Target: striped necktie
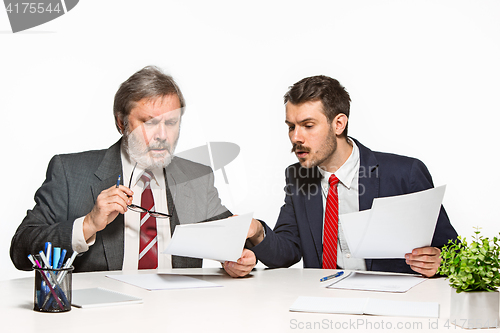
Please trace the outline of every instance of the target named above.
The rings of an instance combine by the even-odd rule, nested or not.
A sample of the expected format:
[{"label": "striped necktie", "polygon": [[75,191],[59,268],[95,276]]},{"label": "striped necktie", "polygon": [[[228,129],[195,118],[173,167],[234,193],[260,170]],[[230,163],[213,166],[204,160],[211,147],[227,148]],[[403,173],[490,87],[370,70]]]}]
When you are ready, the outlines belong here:
[{"label": "striped necktie", "polygon": [[[139,262],[138,269],[154,269],[158,267],[157,231],[156,224],[156,218],[151,216],[147,213],[141,213],[141,215],[139,258]],[[141,206],[151,211],[155,211],[155,207],[152,191],[150,186],[150,182],[153,177],[152,173],[148,171],[145,171],[141,178],[144,184],[144,188],[141,197]]]},{"label": "striped necktie", "polygon": [[322,269],[336,269],[337,265],[337,250],[338,228],[338,196],[337,185],[339,180],[333,173],[329,179],[329,188],[326,207],[323,237],[323,258]]}]

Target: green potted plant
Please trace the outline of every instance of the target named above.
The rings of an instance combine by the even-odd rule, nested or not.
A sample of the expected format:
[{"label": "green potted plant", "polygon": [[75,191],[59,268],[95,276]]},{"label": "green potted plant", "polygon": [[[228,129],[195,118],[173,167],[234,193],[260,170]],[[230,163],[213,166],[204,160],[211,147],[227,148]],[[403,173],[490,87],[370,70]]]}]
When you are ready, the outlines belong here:
[{"label": "green potted plant", "polygon": [[499,327],[499,298],[498,287],[500,287],[500,263],[499,259],[500,251],[499,238],[495,237],[491,239],[480,235],[480,228],[476,227],[472,242],[468,243],[465,237],[458,236],[458,240],[450,240],[448,244],[442,248],[441,256],[442,261],[437,273],[447,276],[450,286],[455,289],[451,294],[450,313],[450,323],[466,328],[476,328]]}]

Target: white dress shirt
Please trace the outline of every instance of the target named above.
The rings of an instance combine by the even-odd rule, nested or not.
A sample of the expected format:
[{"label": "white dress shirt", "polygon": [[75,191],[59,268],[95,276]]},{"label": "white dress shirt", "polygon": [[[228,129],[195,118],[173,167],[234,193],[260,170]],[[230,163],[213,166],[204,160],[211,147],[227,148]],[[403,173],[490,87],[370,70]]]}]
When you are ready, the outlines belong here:
[{"label": "white dress shirt", "polygon": [[[359,149],[353,140],[349,140],[353,147],[351,154],[344,164],[334,173],[339,180],[338,187],[339,209],[338,234],[338,240],[337,263],[338,268],[353,270],[366,270],[366,265],[364,259],[358,258],[353,258],[349,250],[342,228],[342,220],[340,216],[342,214],[357,212],[359,211],[359,196],[358,181],[360,162]],[[323,198],[323,227],[329,186],[329,178],[333,174],[318,168],[323,177],[321,183]]]},{"label": "white dress shirt", "polygon": [[[122,270],[137,270],[138,268],[140,239],[140,213],[128,209],[124,216],[124,258]],[[169,218],[157,218],[158,269],[171,268],[171,256],[166,254],[161,253],[171,238]],[[157,169],[155,170],[150,170],[153,174],[153,178],[150,183],[155,203],[155,211],[169,214],[163,169]],[[79,253],[86,252],[95,242],[95,235],[86,242],[83,233],[83,221],[85,217],[82,217],[75,220],[73,227],[73,233],[72,244],[73,250]],[[137,166],[133,172],[133,178],[131,182],[130,189],[134,192],[133,199],[133,203],[141,207],[141,196],[143,189],[143,183],[141,179],[144,170]],[[121,149],[122,171],[122,185],[129,186],[130,178],[135,165],[129,158],[122,146]]]}]

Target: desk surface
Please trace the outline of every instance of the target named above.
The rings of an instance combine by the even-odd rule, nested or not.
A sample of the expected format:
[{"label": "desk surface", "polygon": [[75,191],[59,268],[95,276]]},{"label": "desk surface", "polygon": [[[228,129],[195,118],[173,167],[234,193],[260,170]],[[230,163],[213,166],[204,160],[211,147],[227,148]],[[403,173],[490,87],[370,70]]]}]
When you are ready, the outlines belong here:
[{"label": "desk surface", "polygon": [[[311,332],[314,327],[319,331],[387,331],[441,332],[462,329],[448,323],[451,288],[443,278],[430,279],[416,286],[405,293],[389,293],[328,289],[320,287],[319,279],[333,271],[314,269],[257,269],[248,277],[240,279],[229,278],[221,269],[206,269],[169,270],[170,273],[190,275],[222,285],[222,288],[213,288],[149,291],[108,278],[106,274],[122,274],[122,272],[98,272],[73,274],[73,290],[98,286],[142,298],[144,303],[138,304],[82,309],[72,307],[71,311],[58,314],[32,312],[33,300],[34,278],[17,279],[0,282],[1,293],[0,302],[2,332],[147,332],[298,332]],[[405,301],[438,302],[440,306],[440,319],[329,314],[289,312],[289,308],[298,296],[345,297],[369,297],[392,300]],[[137,274],[157,272],[153,271],[142,271]],[[150,326],[146,326],[143,322],[148,322]]]}]

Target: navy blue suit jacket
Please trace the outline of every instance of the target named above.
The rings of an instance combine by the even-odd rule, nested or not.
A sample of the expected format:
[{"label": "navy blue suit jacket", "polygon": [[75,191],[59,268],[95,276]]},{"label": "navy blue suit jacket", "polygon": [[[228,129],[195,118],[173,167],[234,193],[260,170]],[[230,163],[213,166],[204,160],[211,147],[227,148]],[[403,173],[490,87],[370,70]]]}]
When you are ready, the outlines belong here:
[{"label": "navy blue suit jacket", "polygon": [[[321,268],[322,247],[323,209],[321,186],[321,176],[317,168],[306,169],[297,163],[288,167],[286,171],[285,203],[282,207],[274,231],[263,223],[267,235],[262,242],[251,249],[256,255],[259,260],[269,267],[288,267],[296,263],[303,257],[304,268]],[[370,209],[374,198],[401,195],[425,190],[433,187],[432,178],[425,165],[418,159],[398,155],[371,151],[354,139],[360,151],[359,190],[359,211]],[[449,239],[456,239],[457,235],[443,207],[441,208],[431,246],[440,248],[447,243]],[[366,259],[366,270],[408,273],[414,273],[404,259]]]}]

